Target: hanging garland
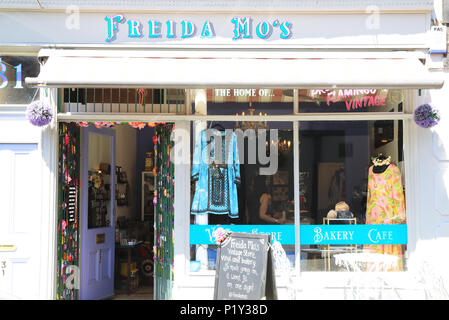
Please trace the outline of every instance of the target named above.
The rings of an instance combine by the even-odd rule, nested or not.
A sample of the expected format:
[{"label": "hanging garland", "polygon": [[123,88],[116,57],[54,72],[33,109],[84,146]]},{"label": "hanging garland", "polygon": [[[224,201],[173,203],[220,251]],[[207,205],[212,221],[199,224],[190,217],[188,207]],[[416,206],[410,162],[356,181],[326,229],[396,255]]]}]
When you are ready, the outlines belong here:
[{"label": "hanging garland", "polygon": [[53,112],[49,104],[41,100],[37,100],[29,104],[26,111],[26,116],[30,123],[36,126],[42,127],[48,124],[52,121],[53,117]]},{"label": "hanging garland", "polygon": [[98,128],[109,128],[114,127],[118,125],[128,125],[132,126],[132,127],[140,130],[146,127],[146,126],[150,127],[154,127],[157,125],[162,124],[164,123],[154,122],[103,122],[99,121],[93,122],[86,122],[80,121],[82,122],[76,122],[76,124],[80,127],[88,127],[89,125],[93,125]]},{"label": "hanging garland", "polygon": [[109,128],[113,127],[117,125],[117,122],[94,122],[95,127],[100,128],[104,127]]},{"label": "hanging garland", "polygon": [[159,300],[164,299],[171,299],[171,294],[174,271],[174,244],[173,240],[174,232],[174,162],[170,161],[174,144],[170,137],[173,130],[173,124],[166,124],[156,126],[154,139],[155,163],[154,172],[156,176],[156,190],[155,194],[156,198],[155,235],[154,248],[154,259],[156,283],[155,294],[155,298]]},{"label": "hanging garland", "polygon": [[430,128],[438,124],[440,120],[439,111],[431,107],[429,104],[425,104],[420,106],[415,110],[414,115],[414,120],[417,125],[423,128]]},{"label": "hanging garland", "polygon": [[[80,157],[79,153],[80,149],[80,130],[73,124],[62,123],[58,128],[59,134],[59,145],[58,188],[58,213],[57,242],[57,261],[56,274],[57,278],[56,289],[56,300],[77,300],[79,297],[79,290],[74,282],[72,287],[68,286],[70,279],[73,275],[69,268],[75,267],[79,268],[79,207],[77,204],[74,209],[69,207],[71,202],[70,193],[75,191],[76,204],[80,203]],[[71,216],[71,208],[73,211],[73,216]]]}]

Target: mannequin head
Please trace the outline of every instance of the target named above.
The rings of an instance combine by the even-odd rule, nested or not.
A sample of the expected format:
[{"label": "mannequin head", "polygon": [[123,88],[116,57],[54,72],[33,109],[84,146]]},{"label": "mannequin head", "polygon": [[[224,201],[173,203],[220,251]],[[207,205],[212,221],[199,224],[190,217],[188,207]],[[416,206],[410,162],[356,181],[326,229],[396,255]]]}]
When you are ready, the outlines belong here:
[{"label": "mannequin head", "polygon": [[387,169],[391,162],[391,156],[386,156],[382,154],[380,154],[377,156],[372,158],[373,166],[374,164],[373,171],[375,173],[382,173]]}]

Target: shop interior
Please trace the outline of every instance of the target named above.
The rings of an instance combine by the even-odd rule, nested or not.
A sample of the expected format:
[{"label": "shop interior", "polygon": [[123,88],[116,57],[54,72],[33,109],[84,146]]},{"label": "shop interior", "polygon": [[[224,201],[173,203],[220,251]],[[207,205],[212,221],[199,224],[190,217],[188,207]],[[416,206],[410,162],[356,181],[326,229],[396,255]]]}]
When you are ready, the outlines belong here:
[{"label": "shop interior", "polygon": [[123,298],[129,299],[131,293],[134,298],[152,299],[154,282],[153,273],[154,212],[155,208],[153,201],[155,194],[155,177],[153,172],[154,162],[154,146],[153,142],[154,128],[148,126],[142,129],[136,129],[129,125],[118,125],[107,130],[115,130],[115,182],[110,182],[110,151],[107,144],[89,140],[89,159],[88,178],[89,182],[88,203],[88,224],[90,229],[109,225],[109,220],[111,208],[108,201],[110,197],[111,183],[115,183],[115,227],[115,264],[114,285],[115,299]]},{"label": "shop interior", "polygon": [[[81,130],[81,137],[72,140],[76,134],[65,132],[65,140],[59,144],[67,146],[65,153],[60,151],[61,157],[60,161],[70,165],[69,157],[84,156],[88,152],[88,194],[83,197],[78,193],[79,201],[88,200],[88,233],[97,227],[100,237],[84,243],[97,244],[96,257],[91,258],[92,254],[84,260],[92,264],[87,267],[97,282],[107,283],[108,289],[114,277],[114,299],[161,299],[162,295],[160,281],[155,280],[154,240],[155,228],[155,198],[157,193],[155,189],[156,160],[155,151],[157,123],[139,122],[98,122],[91,121],[75,123]],[[172,89],[152,89],[73,88],[60,90],[58,112],[95,113],[171,113],[184,112],[184,90]],[[69,247],[66,243],[62,243],[60,261],[63,268],[89,252],[80,250],[82,243],[77,234],[83,232],[77,222],[70,231],[62,229],[62,234],[66,242],[73,242],[71,256],[61,253]],[[115,185],[114,222],[114,246],[109,242],[113,231],[106,231],[106,243],[108,248],[114,247],[114,275],[110,274],[109,251],[105,253],[99,246],[103,246],[104,234],[102,227],[113,225],[109,218],[112,212],[110,199],[111,185]],[[115,137],[115,151],[113,156],[107,139],[102,141],[99,134],[89,134],[88,151],[83,144],[83,130],[92,128],[105,132],[113,129]],[[61,283],[60,288],[61,294],[75,297],[77,293],[69,290]],[[77,165],[72,167],[72,176],[82,175],[84,169]],[[68,223],[63,209],[60,222],[63,227]],[[113,160],[115,168],[115,181],[111,181],[111,168]],[[79,205],[80,215],[83,210]],[[165,254],[161,249],[158,254]],[[160,187],[165,189],[163,182]],[[109,240],[107,232],[111,233]]]}]

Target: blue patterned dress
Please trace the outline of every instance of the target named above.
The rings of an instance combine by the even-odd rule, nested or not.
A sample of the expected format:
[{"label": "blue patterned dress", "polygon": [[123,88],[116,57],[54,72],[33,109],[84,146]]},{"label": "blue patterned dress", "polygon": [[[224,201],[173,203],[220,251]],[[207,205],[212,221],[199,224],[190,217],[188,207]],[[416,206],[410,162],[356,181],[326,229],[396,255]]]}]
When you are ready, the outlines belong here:
[{"label": "blue patterned dress", "polygon": [[236,136],[233,130],[220,131],[215,129],[208,129],[202,131],[195,144],[192,169],[192,180],[197,182],[194,196],[191,208],[191,213],[196,215],[211,214],[227,214],[232,218],[238,218],[238,209],[237,186],[240,182],[240,177],[239,156]]}]

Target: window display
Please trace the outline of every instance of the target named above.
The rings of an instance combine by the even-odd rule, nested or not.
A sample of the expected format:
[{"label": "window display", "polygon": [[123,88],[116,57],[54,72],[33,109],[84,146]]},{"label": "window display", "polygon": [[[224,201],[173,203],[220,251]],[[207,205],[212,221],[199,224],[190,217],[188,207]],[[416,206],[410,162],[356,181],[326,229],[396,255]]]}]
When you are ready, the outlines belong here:
[{"label": "window display", "polygon": [[193,159],[192,174],[192,180],[197,182],[195,189],[195,193],[192,204],[191,213],[200,215],[209,213],[214,214],[227,214],[232,218],[238,218],[237,186],[240,182],[240,173],[239,156],[236,137],[235,133],[230,130],[226,131],[213,128],[208,130],[203,130],[196,142]]},{"label": "window display", "polygon": [[[301,226],[301,255],[303,259],[301,271],[345,271],[335,264],[335,255],[346,253],[378,253],[397,257],[397,264],[387,271],[404,270],[405,262],[402,258],[406,248],[407,239],[406,234],[404,175],[400,174],[404,167],[402,136],[402,121],[383,122],[373,121],[312,121],[299,123],[300,155],[299,160],[301,172],[306,172],[310,179],[301,184],[300,222]],[[376,132],[384,132],[391,128],[391,139],[382,144],[379,140],[383,140]]]},{"label": "window display", "polygon": [[[322,115],[322,121],[312,120],[298,121],[296,140],[293,129],[295,122],[278,119],[269,120],[272,114],[290,114],[293,103],[282,105],[279,101],[261,102],[262,97],[235,97],[236,91],[208,91],[207,114],[238,114],[232,120],[203,122],[192,124],[192,132],[201,132],[191,143],[194,154],[192,160],[192,192],[190,236],[192,271],[215,270],[216,246],[219,241],[219,232],[269,233],[272,239],[279,241],[289,260],[291,268],[298,268],[300,272],[347,271],[338,263],[340,254],[369,254],[387,256],[398,262],[384,271],[406,271],[407,230],[406,219],[404,159],[402,120],[376,119],[349,121],[347,117],[338,120]],[[346,90],[346,95],[324,101],[329,111],[316,111],[319,105],[311,106],[309,101],[298,101],[299,114],[306,112],[338,112],[355,101],[378,102],[377,108],[353,112],[403,112],[403,93],[399,90]],[[264,114],[261,110],[281,109],[267,113],[267,121],[260,118],[249,121],[239,121],[238,117],[249,104],[252,115]],[[325,90],[314,92],[320,100],[333,92]],[[289,90],[274,91],[285,96]],[[295,196],[299,202],[295,209]],[[198,216],[205,217],[199,222]]]},{"label": "window display", "polygon": [[[372,160],[373,164],[369,169],[367,199],[366,224],[405,224],[405,201],[400,169],[395,164],[391,163],[391,156],[379,155]],[[373,252],[391,255],[398,257],[398,264],[392,269],[397,270],[402,270],[402,249],[401,245],[367,245],[364,249],[368,251]]]},{"label": "window display", "polygon": [[[191,272],[215,270],[217,247],[220,232],[239,232],[269,234],[271,238],[280,242],[286,252],[292,267],[294,263],[294,225],[293,158],[293,135],[291,123],[268,123],[270,129],[266,129],[264,122],[253,121],[251,129],[233,121],[221,122],[214,121],[207,124],[206,129],[201,131],[195,143],[191,174],[193,182],[192,189],[190,239],[191,249]],[[197,216],[205,217],[207,222],[198,223]],[[200,252],[206,248],[207,256],[202,258]]]}]

